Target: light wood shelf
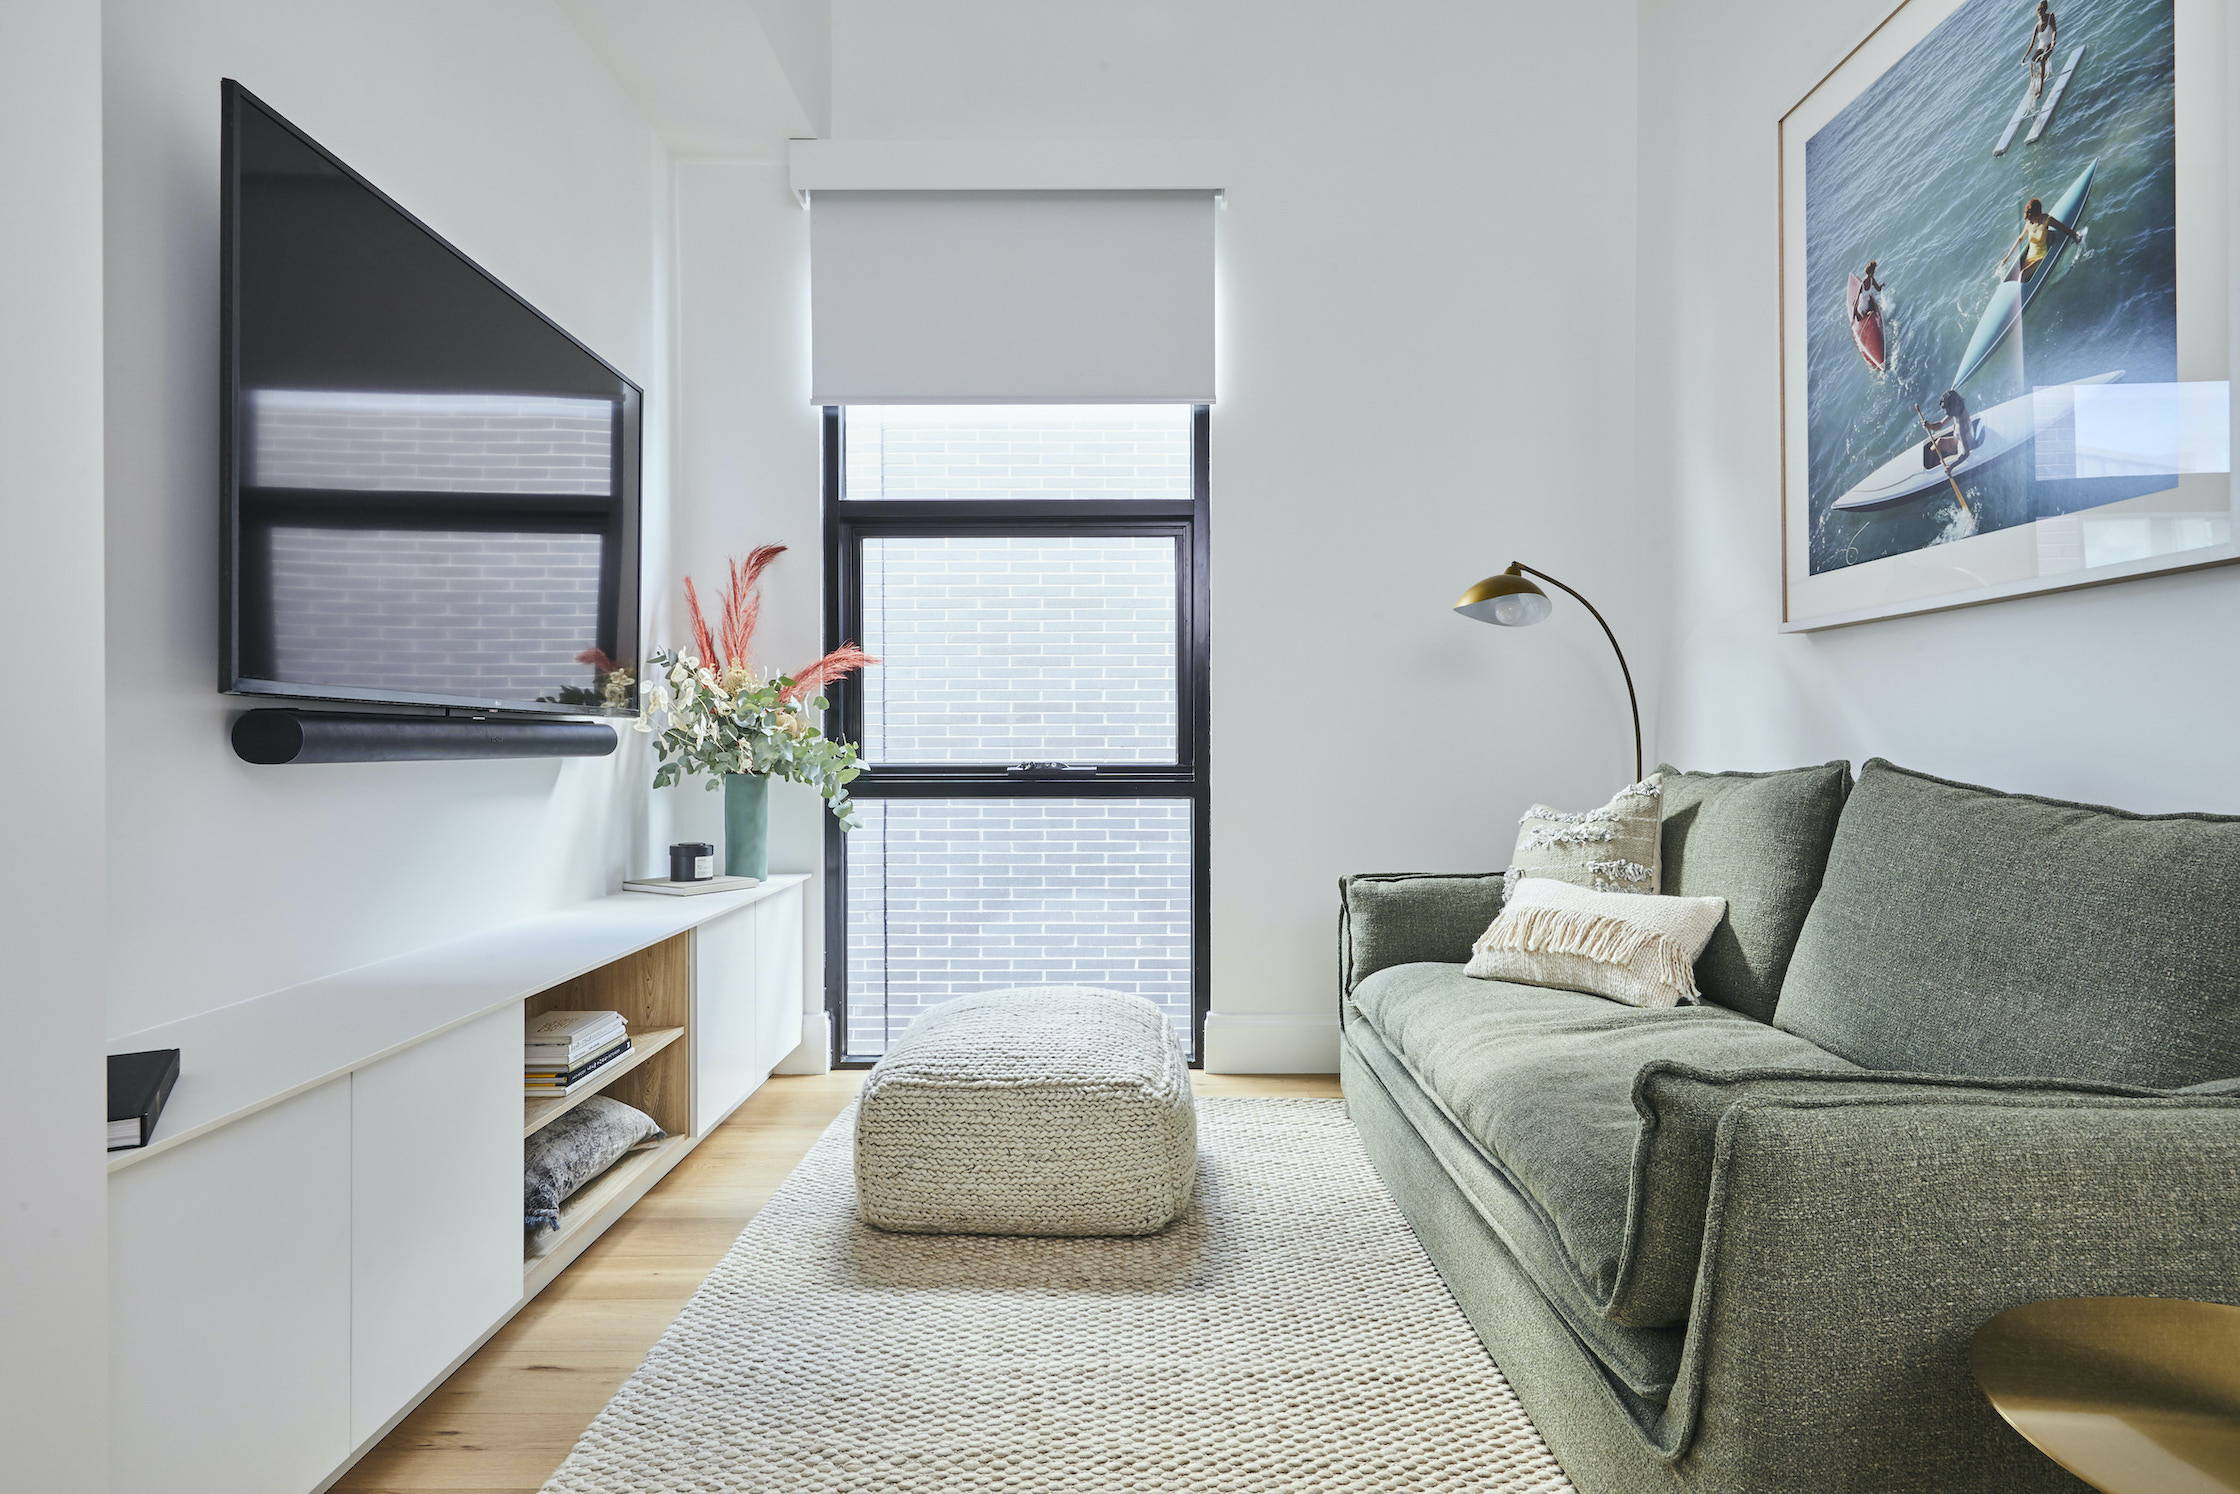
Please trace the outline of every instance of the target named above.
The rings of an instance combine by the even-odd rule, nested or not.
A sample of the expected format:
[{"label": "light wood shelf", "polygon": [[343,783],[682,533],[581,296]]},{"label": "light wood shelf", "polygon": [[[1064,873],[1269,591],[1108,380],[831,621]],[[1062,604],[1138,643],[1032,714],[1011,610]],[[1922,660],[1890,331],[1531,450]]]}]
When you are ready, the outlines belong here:
[{"label": "light wood shelf", "polygon": [[583,1087],[563,1097],[524,1099],[524,1139],[640,1066],[685,1035],[685,1026],[672,1026],[631,1033],[632,1052],[606,1066]]},{"label": "light wood shelf", "polygon": [[524,1297],[533,1296],[579,1254],[585,1244],[623,1212],[682,1159],[699,1138],[677,1134],[645,1150],[626,1155],[561,1206],[558,1230],[542,1239],[537,1253],[526,1257],[524,1264]]}]

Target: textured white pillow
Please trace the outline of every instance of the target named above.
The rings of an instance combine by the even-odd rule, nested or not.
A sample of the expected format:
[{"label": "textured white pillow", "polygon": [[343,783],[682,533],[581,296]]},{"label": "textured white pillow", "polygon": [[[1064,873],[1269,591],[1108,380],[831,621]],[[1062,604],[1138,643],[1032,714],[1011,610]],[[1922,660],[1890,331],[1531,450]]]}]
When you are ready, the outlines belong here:
[{"label": "textured white pillow", "polygon": [[1538,875],[1512,883],[1502,910],[1473,948],[1466,976],[1588,992],[1639,1007],[1670,1007],[1699,1001],[1692,965],[1726,914],[1726,899],[1596,891]]},{"label": "textured white pillow", "polygon": [[1511,889],[1528,877],[1560,880],[1599,891],[1657,894],[1660,890],[1660,849],[1662,829],[1662,778],[1660,773],[1622,789],[1602,806],[1583,812],[1566,812],[1535,803],[1523,816],[1507,872]]}]

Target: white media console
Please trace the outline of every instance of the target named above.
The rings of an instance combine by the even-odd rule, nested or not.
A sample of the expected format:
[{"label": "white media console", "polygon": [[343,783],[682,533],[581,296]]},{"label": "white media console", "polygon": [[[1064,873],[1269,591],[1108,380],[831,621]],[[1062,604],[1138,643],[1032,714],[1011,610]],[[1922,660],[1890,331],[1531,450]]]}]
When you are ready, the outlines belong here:
[{"label": "white media console", "polygon": [[[744,1100],[821,1020],[803,1018],[804,876],[787,875],[746,890],[691,898],[621,893],[128,1036],[113,1051],[179,1047],[183,1072],[149,1146],[110,1157],[111,1487],[118,1494],[311,1494],[332,1482]],[[521,1199],[522,1138],[584,1098],[524,1101],[520,1085],[525,1014],[579,1006],[622,1010],[634,1032],[634,1051],[598,1088],[654,1114],[671,1139],[627,1158],[571,1201],[549,1246],[525,1259]]]}]

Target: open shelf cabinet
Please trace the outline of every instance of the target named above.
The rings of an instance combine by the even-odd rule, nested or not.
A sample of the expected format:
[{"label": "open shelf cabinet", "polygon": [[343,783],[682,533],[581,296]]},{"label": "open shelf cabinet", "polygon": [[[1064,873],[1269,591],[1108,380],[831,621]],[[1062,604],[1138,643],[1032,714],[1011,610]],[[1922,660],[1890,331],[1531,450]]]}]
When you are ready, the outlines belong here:
[{"label": "open shelf cabinet", "polygon": [[525,1246],[525,1286],[531,1294],[578,1253],[582,1244],[634,1202],[693,1145],[692,945],[689,936],[681,934],[625,956],[530,997],[524,1004],[524,1022],[553,1010],[614,1010],[621,1014],[633,1040],[633,1053],[613,1064],[601,1082],[563,1098],[524,1100],[523,1139],[599,1092],[649,1114],[667,1135],[658,1145],[626,1155],[563,1205],[559,1230],[531,1238]]}]

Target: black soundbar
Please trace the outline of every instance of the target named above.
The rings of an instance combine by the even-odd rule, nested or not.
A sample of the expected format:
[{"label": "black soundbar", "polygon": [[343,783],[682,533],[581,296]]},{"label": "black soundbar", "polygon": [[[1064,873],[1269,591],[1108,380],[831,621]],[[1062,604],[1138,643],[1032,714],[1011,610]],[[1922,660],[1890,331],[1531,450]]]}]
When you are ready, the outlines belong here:
[{"label": "black soundbar", "polygon": [[230,735],[234,751],[245,762],[262,765],[601,756],[615,752],[618,740],[613,727],[599,722],[305,712],[286,709],[253,709],[236,718]]}]

